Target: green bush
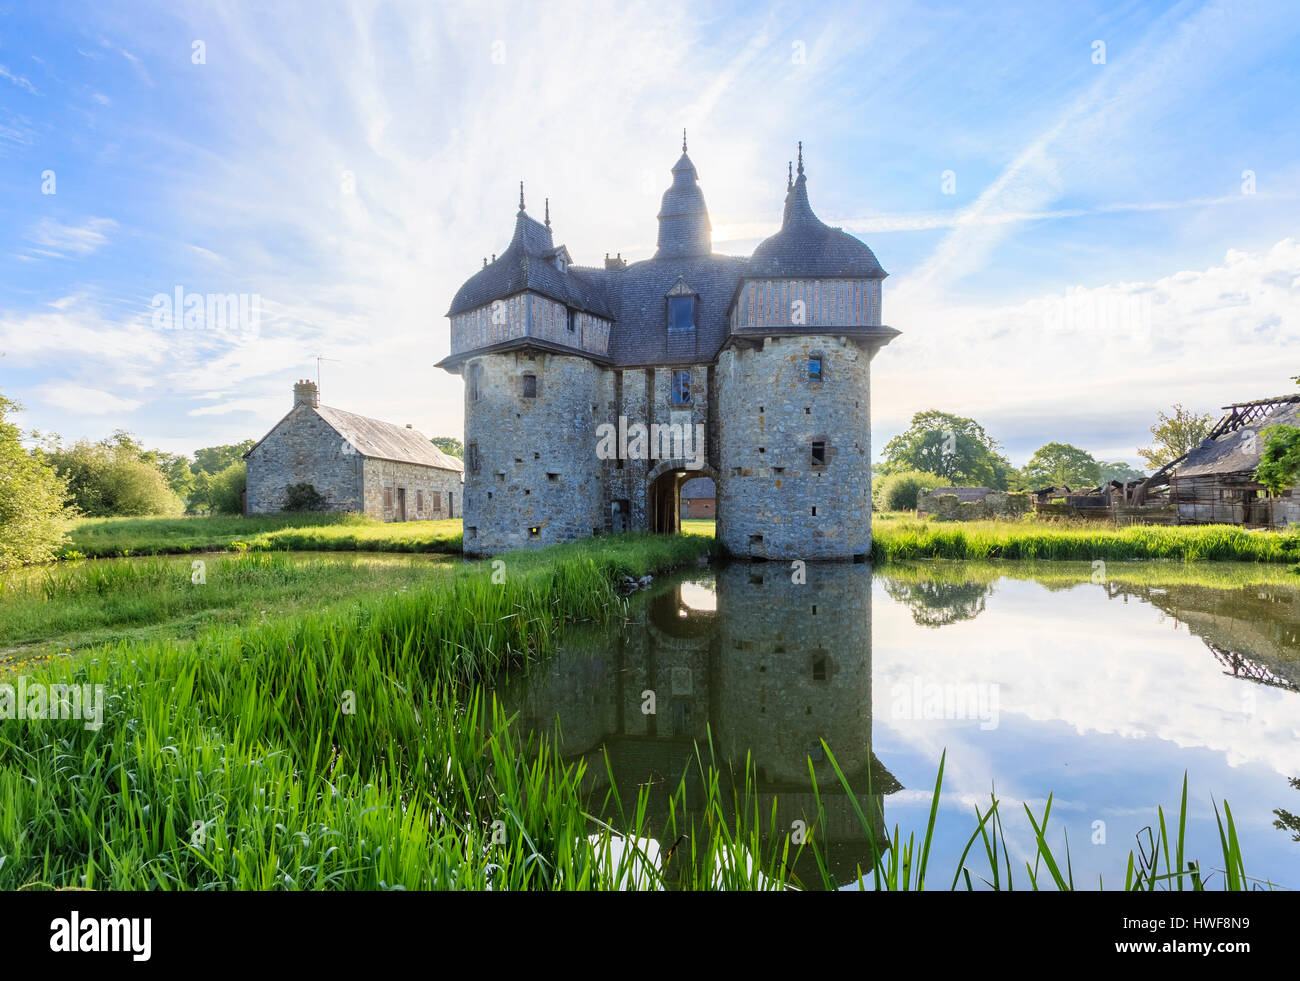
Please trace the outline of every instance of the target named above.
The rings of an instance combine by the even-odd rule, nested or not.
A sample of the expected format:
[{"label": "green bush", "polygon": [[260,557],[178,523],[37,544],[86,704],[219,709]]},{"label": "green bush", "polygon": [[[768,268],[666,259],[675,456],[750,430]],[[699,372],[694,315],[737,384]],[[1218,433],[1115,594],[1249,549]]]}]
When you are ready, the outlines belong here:
[{"label": "green bush", "polygon": [[57,444],[47,451],[48,461],[66,483],[76,507],[88,516],[178,515],[183,509],[182,502],[171,488],[166,476],[153,461],[143,458],[139,446],[123,433],[98,443],[82,440],[68,447]]},{"label": "green bush", "polygon": [[914,511],[917,506],[918,493],[922,490],[944,486],[948,483],[941,476],[920,471],[904,471],[885,476],[877,481],[873,489],[873,509],[880,511]]},{"label": "green bush", "polygon": [[246,467],[242,458],[215,474],[211,475],[207,482],[207,491],[209,503],[213,512],[223,514],[243,514],[243,497],[246,485]]},{"label": "green bush", "polygon": [[323,508],[326,503],[325,497],[319,494],[311,483],[300,483],[287,486],[285,500],[282,510],[289,512],[315,511]]},{"label": "green bush", "polygon": [[64,538],[62,523],[69,515],[65,509],[66,487],[54,469],[40,457],[27,452],[21,444],[19,428],[5,418],[7,414],[20,408],[17,403],[0,396],[0,569],[10,565],[43,561],[53,558]]}]

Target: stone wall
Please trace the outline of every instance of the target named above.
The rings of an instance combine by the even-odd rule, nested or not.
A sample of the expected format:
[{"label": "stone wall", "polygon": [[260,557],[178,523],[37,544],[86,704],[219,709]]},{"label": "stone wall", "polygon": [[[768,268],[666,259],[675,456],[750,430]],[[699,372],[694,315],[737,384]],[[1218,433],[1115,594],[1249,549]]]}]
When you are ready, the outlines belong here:
[{"label": "stone wall", "polygon": [[[850,340],[829,335],[765,338],[761,347],[735,346],[723,350],[716,369],[718,405],[719,457],[723,467],[718,484],[718,537],[730,554],[773,559],[848,559],[869,553],[871,540],[870,471],[870,352]],[[808,359],[818,354],[822,358],[822,381],[809,379]],[[813,442],[825,444],[825,465],[813,465]]]},{"label": "stone wall", "polygon": [[[388,521],[438,520],[462,515],[462,481],[459,473],[415,464],[368,458],[364,461],[364,512],[366,516]],[[405,516],[400,511],[401,496],[398,490],[405,490]],[[386,507],[385,489],[389,490]]]},{"label": "stone wall", "polygon": [[362,459],[341,436],[308,406],[299,404],[247,456],[246,510],[249,515],[276,513],[283,508],[287,487],[300,483],[310,483],[325,500],[325,509],[337,511],[361,511]]},{"label": "stone wall", "polygon": [[942,521],[959,521],[1001,519],[1017,519],[1033,511],[1032,497],[1027,493],[1014,493],[1002,491],[991,491],[980,500],[962,501],[954,494],[935,494],[923,489],[918,495],[917,516]]},{"label": "stone wall", "polygon": [[[487,554],[584,538],[606,528],[601,461],[596,457],[596,424],[606,400],[607,373],[583,357],[540,353],[509,352],[470,359],[465,369],[480,370],[477,400],[467,385],[465,397],[466,459],[464,514],[464,550],[471,554]],[[524,375],[536,378],[536,398],[524,396]]]}]

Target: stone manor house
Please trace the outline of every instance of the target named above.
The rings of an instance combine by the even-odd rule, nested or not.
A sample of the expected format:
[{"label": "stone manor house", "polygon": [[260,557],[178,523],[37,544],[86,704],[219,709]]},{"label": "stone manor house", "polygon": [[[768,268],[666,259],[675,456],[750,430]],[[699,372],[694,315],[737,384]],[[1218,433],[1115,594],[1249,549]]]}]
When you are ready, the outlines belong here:
[{"label": "stone manor house", "polygon": [[650,259],[633,263],[606,255],[603,267],[579,266],[553,238],[548,203],[544,223],[526,214],[522,183],[513,236],[506,250],[469,278],[451,300],[451,353],[438,365],[465,380],[464,549],[480,555],[631,528],[670,532],[679,528],[679,489],[689,478],[710,477],[716,486],[717,536],[730,554],[772,559],[854,559],[870,550],[870,361],[899,332],[881,322],[882,267],[867,244],[819,220],[810,206],[802,153],[788,177],[782,226],[747,257],[714,253],[706,203],[684,140],[658,215],[658,249]]},{"label": "stone manor house", "polygon": [[354,512],[385,521],[430,520],[459,517],[463,467],[461,461],[442,452],[417,430],[320,404],[317,384],[305,380],[295,383],[292,409],[245,456],[247,474],[244,511],[246,515],[277,513],[287,505],[291,488],[308,484],[320,498],[320,510]]}]

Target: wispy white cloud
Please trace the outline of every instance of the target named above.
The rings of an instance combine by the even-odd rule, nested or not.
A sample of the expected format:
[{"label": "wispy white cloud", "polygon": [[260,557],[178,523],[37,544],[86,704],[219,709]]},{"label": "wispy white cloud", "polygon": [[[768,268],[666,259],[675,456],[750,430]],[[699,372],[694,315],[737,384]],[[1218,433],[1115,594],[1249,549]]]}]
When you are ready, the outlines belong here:
[{"label": "wispy white cloud", "polygon": [[70,412],[92,416],[129,413],[144,404],[141,400],[120,396],[98,389],[71,383],[59,383],[43,386],[40,390],[40,397],[48,404]]},{"label": "wispy white cloud", "polygon": [[53,218],[45,218],[36,223],[28,233],[29,240],[45,248],[31,251],[50,257],[86,256],[105,245],[108,240],[107,234],[117,227],[117,223],[110,219],[93,217],[78,225],[66,225]]},{"label": "wispy white cloud", "polygon": [[0,77],[29,92],[34,95],[39,94],[34,86],[26,77],[12,73],[4,65],[0,64]]}]

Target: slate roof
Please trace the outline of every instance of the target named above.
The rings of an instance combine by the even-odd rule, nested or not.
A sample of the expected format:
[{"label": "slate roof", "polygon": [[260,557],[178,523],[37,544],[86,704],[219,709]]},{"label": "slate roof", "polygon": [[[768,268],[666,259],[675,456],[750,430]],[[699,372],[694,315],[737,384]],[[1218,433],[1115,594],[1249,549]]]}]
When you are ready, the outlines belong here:
[{"label": "slate roof", "polygon": [[729,305],[740,281],[746,262],[745,258],[714,254],[679,258],[652,258],[621,269],[581,269],[600,285],[611,299],[615,321],[610,337],[609,358],[617,365],[638,365],[682,363],[682,358],[669,356],[667,348],[667,295],[679,277],[698,294],[696,310],[696,352],[684,362],[693,363],[713,361],[727,336]]},{"label": "slate roof", "polygon": [[462,473],[464,469],[462,461],[439,450],[419,431],[320,404],[313,410],[351,444],[360,455],[372,458],[422,465]]},{"label": "slate roof", "polygon": [[820,221],[812,210],[808,199],[805,174],[801,162],[799,175],[787,195],[781,230],[761,243],[755,250],[745,273],[747,277],[761,278],[778,277],[803,278],[855,278],[882,279],[887,276],[871,249],[858,239],[837,228],[831,228]]},{"label": "slate roof", "polygon": [[1252,471],[1258,467],[1265,442],[1258,434],[1272,425],[1300,425],[1300,403],[1279,405],[1271,415],[1243,425],[1214,439],[1208,439],[1190,453],[1184,462],[1176,467],[1174,472],[1178,478]]},{"label": "slate roof", "polygon": [[[884,279],[886,275],[870,248],[856,238],[821,222],[810,207],[801,157],[798,178],[789,185],[781,230],[760,244],[751,258],[712,253],[709,219],[696,171],[684,149],[673,169],[673,183],[664,194],[659,215],[659,247],[652,258],[623,267],[599,268],[569,265],[563,274],[555,266],[551,229],[527,216],[521,204],[511,244],[494,262],[472,275],[456,293],[448,317],[528,290],[612,321],[607,360],[617,366],[632,366],[713,362],[729,336],[728,313],[744,279],[777,277]],[[669,353],[666,296],[680,277],[698,295],[693,350],[679,338]],[[893,328],[872,328],[855,331],[894,336]],[[537,342],[533,338],[511,340],[507,346]],[[459,360],[468,351],[443,362]]]},{"label": "slate roof", "polygon": [[570,267],[568,273],[561,273],[553,261],[557,250],[553,243],[551,229],[531,218],[522,209],[517,213],[514,235],[506,250],[491,263],[477,272],[457,291],[447,314],[451,316],[483,305],[497,299],[504,299],[526,290],[535,292],[569,306],[609,319],[611,312],[603,294],[586,276]]}]

